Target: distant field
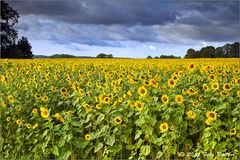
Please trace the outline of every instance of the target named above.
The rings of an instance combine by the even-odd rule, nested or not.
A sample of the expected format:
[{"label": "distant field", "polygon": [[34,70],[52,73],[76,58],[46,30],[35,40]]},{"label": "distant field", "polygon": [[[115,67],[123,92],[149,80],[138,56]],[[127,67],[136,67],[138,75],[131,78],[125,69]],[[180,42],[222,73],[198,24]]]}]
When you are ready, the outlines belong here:
[{"label": "distant field", "polygon": [[0,60],[1,67],[0,100],[1,121],[0,125],[0,147],[2,151],[0,159],[80,159],[85,158],[108,159],[119,159],[136,158],[151,159],[155,158],[164,159],[171,159],[195,158],[204,159],[235,159],[239,156],[240,138],[239,112],[240,108],[240,64],[239,59],[182,59],[178,60],[140,59],[35,59],[31,60]]}]

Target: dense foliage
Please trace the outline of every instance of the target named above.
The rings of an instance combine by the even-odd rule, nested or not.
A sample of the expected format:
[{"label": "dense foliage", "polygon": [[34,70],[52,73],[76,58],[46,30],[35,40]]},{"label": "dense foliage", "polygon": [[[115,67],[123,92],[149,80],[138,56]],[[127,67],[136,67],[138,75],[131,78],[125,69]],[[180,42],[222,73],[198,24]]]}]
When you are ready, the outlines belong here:
[{"label": "dense foliage", "polygon": [[187,51],[187,55],[186,53],[185,58],[238,58],[240,56],[239,53],[239,42],[236,42],[232,44],[227,44],[221,47],[218,47],[216,48],[212,46],[209,46],[201,48],[199,51],[195,51],[195,50],[191,48],[188,50]]},{"label": "dense foliage", "polygon": [[17,45],[16,42],[17,37],[18,39],[18,34],[15,28],[14,27],[18,22],[19,17],[20,17],[18,12],[12,8],[9,4],[2,0],[1,1],[1,53],[0,57],[3,58],[32,58],[33,56],[32,52],[31,48],[32,49],[31,45],[26,37],[22,37],[22,38],[18,40]]},{"label": "dense foliage", "polygon": [[0,127],[0,141],[1,159],[69,159],[93,158],[100,159],[134,159],[138,158],[147,159],[158,158],[163,159],[186,159],[190,158],[205,159],[237,159],[240,142],[239,110],[240,106],[239,100],[240,92],[239,59],[170,60],[160,60],[156,59],[148,60],[98,59],[36,59],[32,60],[1,60],[0,107],[1,118]]}]

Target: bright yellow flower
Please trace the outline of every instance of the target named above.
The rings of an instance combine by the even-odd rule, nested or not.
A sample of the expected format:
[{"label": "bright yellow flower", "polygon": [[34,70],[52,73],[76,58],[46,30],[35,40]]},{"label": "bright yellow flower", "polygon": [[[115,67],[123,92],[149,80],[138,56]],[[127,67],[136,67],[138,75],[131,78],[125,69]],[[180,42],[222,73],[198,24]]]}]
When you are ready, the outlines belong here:
[{"label": "bright yellow flower", "polygon": [[91,138],[90,134],[86,134],[85,136],[85,140],[90,141],[91,139]]},{"label": "bright yellow flower", "polygon": [[190,110],[190,111],[187,112],[187,115],[189,119],[195,119],[196,117],[196,113],[195,112]]},{"label": "bright yellow flower", "polygon": [[169,99],[167,95],[163,95],[161,98],[162,102],[165,104],[167,104],[169,101]]},{"label": "bright yellow flower", "polygon": [[175,100],[177,103],[177,104],[181,105],[183,103],[183,99],[182,95],[177,95],[176,97],[175,95]]},{"label": "bright yellow flower", "polygon": [[145,96],[147,93],[147,91],[145,87],[143,86],[141,86],[138,90],[139,95],[141,96]]},{"label": "bright yellow flower", "polygon": [[118,125],[120,125],[122,122],[122,118],[120,116],[116,116],[118,117],[115,117],[114,122]]},{"label": "bright yellow flower", "polygon": [[40,107],[42,108],[40,108],[41,116],[41,117],[45,119],[49,117],[50,114],[47,108]]},{"label": "bright yellow flower", "polygon": [[164,132],[168,131],[168,124],[167,123],[163,123],[160,125],[160,129],[163,133]]}]

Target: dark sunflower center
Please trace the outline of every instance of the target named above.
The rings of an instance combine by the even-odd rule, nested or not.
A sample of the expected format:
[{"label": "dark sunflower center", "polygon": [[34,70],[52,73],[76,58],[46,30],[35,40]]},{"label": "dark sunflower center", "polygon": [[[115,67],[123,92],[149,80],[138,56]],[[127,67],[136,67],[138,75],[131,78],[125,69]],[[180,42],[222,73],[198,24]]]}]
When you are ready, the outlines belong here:
[{"label": "dark sunflower center", "polygon": [[120,118],[119,120],[117,117],[116,122],[120,122]]},{"label": "dark sunflower center", "polygon": [[212,119],[213,118],[215,117],[214,113],[210,113],[209,115]]},{"label": "dark sunflower center", "polygon": [[163,125],[162,128],[165,129],[166,129],[166,125]]},{"label": "dark sunflower center", "polygon": [[231,87],[229,85],[225,85],[225,88],[228,89]]},{"label": "dark sunflower center", "polygon": [[163,101],[167,101],[167,97],[163,97]]},{"label": "dark sunflower center", "polygon": [[141,89],[140,93],[143,94],[145,93],[145,90],[143,89]]},{"label": "dark sunflower center", "polygon": [[174,85],[174,81],[172,79],[170,82],[171,85]]}]

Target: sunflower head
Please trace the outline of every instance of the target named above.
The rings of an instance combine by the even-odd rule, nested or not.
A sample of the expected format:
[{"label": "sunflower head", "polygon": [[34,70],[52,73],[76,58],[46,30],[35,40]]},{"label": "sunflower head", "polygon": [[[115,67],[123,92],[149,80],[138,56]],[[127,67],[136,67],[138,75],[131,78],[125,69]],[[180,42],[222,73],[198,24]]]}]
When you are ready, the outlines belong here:
[{"label": "sunflower head", "polygon": [[45,119],[49,117],[50,114],[47,108],[42,107],[40,108],[41,116],[41,117]]},{"label": "sunflower head", "polygon": [[215,82],[211,84],[211,89],[214,91],[218,89],[219,89],[219,84],[216,82]]},{"label": "sunflower head", "polygon": [[143,106],[142,102],[138,101],[135,102],[135,107],[136,107],[138,111],[142,111],[143,107]]},{"label": "sunflower head", "polygon": [[174,79],[169,79],[168,81],[168,85],[171,89],[172,88],[176,85],[176,83]]},{"label": "sunflower head", "polygon": [[141,96],[145,96],[147,93],[147,91],[145,87],[143,86],[141,86],[138,90],[139,95]]},{"label": "sunflower head", "polygon": [[208,120],[211,121],[215,121],[217,118],[217,114],[214,112],[210,111],[209,110],[206,114]]},{"label": "sunflower head", "polygon": [[207,84],[203,84],[202,88],[204,91],[208,91],[208,85]]},{"label": "sunflower head", "polygon": [[187,115],[189,119],[195,119],[196,117],[196,113],[193,111],[191,110],[187,112]]},{"label": "sunflower head", "polygon": [[120,125],[122,122],[122,118],[120,116],[116,116],[118,117],[115,117],[114,122],[118,125]]},{"label": "sunflower head", "polygon": [[225,83],[223,86],[223,90],[227,91],[231,90],[230,84],[229,83]]},{"label": "sunflower head", "polygon": [[177,104],[181,105],[183,103],[183,99],[182,95],[177,95],[175,98],[175,102],[176,100]]},{"label": "sunflower head", "polygon": [[91,139],[91,138],[90,134],[85,134],[85,140],[90,141]]},{"label": "sunflower head", "polygon": [[235,135],[236,133],[236,128],[232,128],[234,129],[230,129],[230,135]]},{"label": "sunflower head", "polygon": [[167,95],[163,95],[161,98],[161,101],[165,104],[167,104],[169,101],[169,99]]},{"label": "sunflower head", "polygon": [[168,124],[167,123],[164,123],[160,124],[160,129],[163,133],[164,132],[168,131]]}]

